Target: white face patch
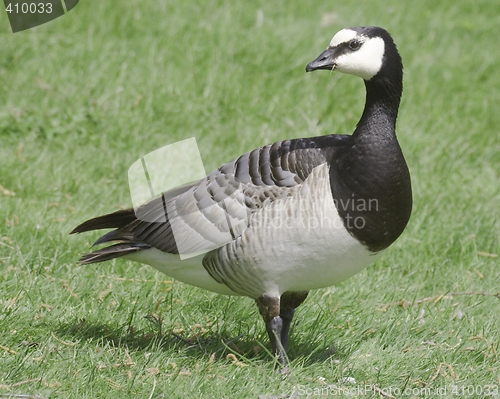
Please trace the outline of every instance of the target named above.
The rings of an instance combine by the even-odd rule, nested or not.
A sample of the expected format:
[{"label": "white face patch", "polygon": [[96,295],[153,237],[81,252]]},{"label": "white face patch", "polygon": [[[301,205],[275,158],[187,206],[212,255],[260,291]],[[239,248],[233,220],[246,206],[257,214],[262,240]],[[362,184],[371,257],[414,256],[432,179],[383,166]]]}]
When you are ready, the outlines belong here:
[{"label": "white face patch", "polygon": [[330,43],[329,47],[334,47],[342,43],[348,42],[357,37],[358,33],[350,29],[342,29],[336,34],[335,34]]},{"label": "white face patch", "polygon": [[354,39],[362,43],[361,47],[357,50],[340,55],[335,61],[336,67],[335,69],[341,72],[355,75],[367,80],[369,80],[378,73],[382,66],[383,58],[385,51],[385,44],[383,39],[379,37],[369,38],[349,29],[343,29],[336,34],[332,39],[330,43],[330,47],[335,47],[343,43],[348,43]]}]

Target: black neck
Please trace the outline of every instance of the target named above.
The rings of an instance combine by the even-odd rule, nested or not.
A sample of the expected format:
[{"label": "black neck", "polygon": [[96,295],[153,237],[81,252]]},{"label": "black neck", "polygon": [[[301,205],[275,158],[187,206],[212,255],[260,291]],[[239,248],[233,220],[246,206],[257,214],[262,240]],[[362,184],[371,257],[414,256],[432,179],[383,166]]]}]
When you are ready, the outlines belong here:
[{"label": "black neck", "polygon": [[384,249],[397,239],[408,222],[411,211],[412,201],[410,178],[407,166],[396,138],[395,127],[402,90],[402,73],[393,70],[390,76],[378,75],[370,81],[365,81],[367,91],[365,108],[353,134],[351,142],[332,164],[330,169],[332,194],[337,206],[338,211],[348,231],[371,250],[376,252]]},{"label": "black neck", "polygon": [[375,134],[395,134],[395,128],[402,91],[402,76],[395,79],[388,79],[384,77],[376,77],[371,81],[365,81],[366,93],[366,97],[365,108],[354,132],[354,136],[365,135],[367,134],[371,136]]}]

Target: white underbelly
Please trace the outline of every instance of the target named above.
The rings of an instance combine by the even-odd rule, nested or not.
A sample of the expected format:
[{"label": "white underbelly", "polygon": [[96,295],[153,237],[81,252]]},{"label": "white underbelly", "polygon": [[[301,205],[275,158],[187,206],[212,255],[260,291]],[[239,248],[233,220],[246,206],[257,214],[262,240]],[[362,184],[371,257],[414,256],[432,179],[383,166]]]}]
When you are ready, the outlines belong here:
[{"label": "white underbelly", "polygon": [[288,240],[284,240],[273,248],[272,255],[265,258],[261,257],[258,263],[260,271],[258,273],[266,283],[266,291],[280,294],[287,291],[296,291],[309,290],[327,287],[337,284],[345,280],[364,269],[374,261],[376,255],[370,252],[347,232],[333,231],[319,228],[305,234],[293,234]]},{"label": "white underbelly", "polygon": [[224,284],[219,283],[211,277],[202,265],[202,261],[203,255],[181,260],[179,255],[171,254],[163,252],[155,248],[152,248],[128,255],[124,258],[146,264],[147,264],[170,277],[188,284],[214,292],[227,295],[241,295],[232,290]]}]

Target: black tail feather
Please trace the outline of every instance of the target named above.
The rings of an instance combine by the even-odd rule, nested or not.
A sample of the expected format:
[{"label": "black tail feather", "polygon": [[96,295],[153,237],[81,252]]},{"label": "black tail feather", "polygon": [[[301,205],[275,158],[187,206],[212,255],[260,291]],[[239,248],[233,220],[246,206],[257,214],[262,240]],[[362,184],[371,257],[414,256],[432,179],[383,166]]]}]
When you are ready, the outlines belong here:
[{"label": "black tail feather", "polygon": [[134,237],[132,232],[128,229],[118,229],[109,232],[105,234],[96,241],[92,246],[96,246],[107,242],[114,241],[134,242]]},{"label": "black tail feather", "polygon": [[126,210],[121,210],[91,219],[84,222],[72,230],[70,234],[80,233],[90,231],[112,228],[116,229],[106,234],[97,241],[94,245],[110,241],[124,241],[98,250],[84,255],[79,259],[79,264],[83,265],[101,262],[117,258],[143,250],[151,248],[151,245],[135,240],[131,234],[120,234],[120,229],[122,229],[136,220],[134,209],[128,209]]},{"label": "black tail feather", "polygon": [[83,265],[101,262],[109,260],[140,251],[142,250],[151,248],[149,244],[128,242],[126,243],[121,243],[106,247],[82,256],[79,261],[79,264]]},{"label": "black tail feather", "polygon": [[115,228],[119,229],[127,225],[136,220],[134,209],[128,209],[124,210],[121,210],[105,215],[94,218],[86,221],[81,224],[72,230],[70,234],[80,233],[90,231],[111,228]]}]

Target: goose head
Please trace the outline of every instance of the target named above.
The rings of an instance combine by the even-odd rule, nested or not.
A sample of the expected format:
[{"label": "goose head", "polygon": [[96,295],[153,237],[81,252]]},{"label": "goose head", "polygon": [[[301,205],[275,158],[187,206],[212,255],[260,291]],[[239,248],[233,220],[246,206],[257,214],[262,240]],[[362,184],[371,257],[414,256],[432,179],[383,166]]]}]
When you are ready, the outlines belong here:
[{"label": "goose head", "polygon": [[335,70],[345,73],[361,77],[366,81],[369,81],[378,75],[383,74],[384,70],[388,68],[402,71],[401,59],[394,43],[388,32],[382,28],[370,26],[368,27],[356,27],[343,29],[334,35],[327,49],[320,54],[317,58],[306,66],[306,72],[323,69],[332,71]]}]

